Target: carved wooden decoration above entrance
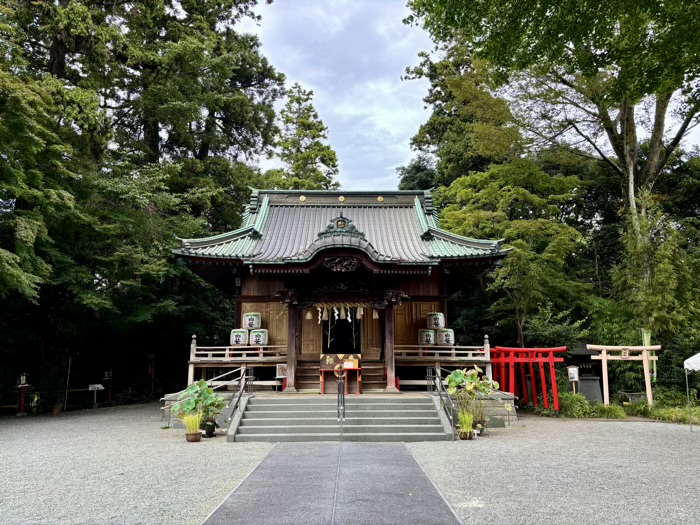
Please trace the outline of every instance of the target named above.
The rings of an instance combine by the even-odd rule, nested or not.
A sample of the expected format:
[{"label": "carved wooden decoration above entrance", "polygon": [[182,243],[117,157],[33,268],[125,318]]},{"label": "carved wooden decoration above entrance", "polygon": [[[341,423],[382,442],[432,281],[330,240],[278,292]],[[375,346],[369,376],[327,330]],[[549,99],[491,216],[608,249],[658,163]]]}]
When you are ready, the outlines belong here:
[{"label": "carved wooden decoration above entrance", "polygon": [[354,257],[342,257],[329,257],[324,259],[322,263],[324,267],[333,272],[354,272],[360,265],[360,260]]},{"label": "carved wooden decoration above entrance", "polygon": [[355,225],[353,224],[351,219],[345,218],[341,212],[340,216],[332,219],[326,229],[318,234],[318,237],[323,237],[341,234],[348,235],[364,239],[365,238],[365,234],[359,231]]}]

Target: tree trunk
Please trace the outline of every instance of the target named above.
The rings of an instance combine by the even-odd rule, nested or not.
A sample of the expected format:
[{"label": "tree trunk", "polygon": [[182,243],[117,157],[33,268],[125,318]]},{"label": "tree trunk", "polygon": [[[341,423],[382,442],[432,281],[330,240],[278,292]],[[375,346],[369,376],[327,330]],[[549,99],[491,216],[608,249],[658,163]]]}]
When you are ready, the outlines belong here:
[{"label": "tree trunk", "polygon": [[65,74],[65,68],[67,48],[68,31],[64,29],[54,35],[50,50],[49,73],[58,78],[64,78]]}]

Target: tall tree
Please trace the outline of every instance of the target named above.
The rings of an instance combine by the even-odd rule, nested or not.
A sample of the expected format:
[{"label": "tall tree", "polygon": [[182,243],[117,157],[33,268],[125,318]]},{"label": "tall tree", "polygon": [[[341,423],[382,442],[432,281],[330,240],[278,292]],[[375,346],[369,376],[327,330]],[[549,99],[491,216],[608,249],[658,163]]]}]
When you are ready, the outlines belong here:
[{"label": "tall tree", "polygon": [[[700,89],[700,68],[696,59],[700,52],[700,41],[695,36],[700,30],[700,4],[692,0],[681,0],[641,2],[626,0],[601,5],[597,0],[585,0],[572,3],[552,0],[494,1],[464,3],[458,0],[410,0],[413,13],[406,21],[421,22],[438,40],[449,40],[456,31],[471,42],[476,55],[487,59],[516,81],[535,104],[529,107],[534,129],[543,140],[554,143],[572,135],[580,139],[580,146],[610,164],[623,178],[632,228],[639,235],[639,213],[636,199],[643,191],[651,189],[683,138],[698,121]],[[642,142],[638,129],[644,129],[649,138],[647,155],[641,156]]]},{"label": "tall tree", "polygon": [[[549,144],[572,143],[585,154],[604,161],[619,175],[625,197],[628,223],[633,236],[626,241],[627,261],[655,242],[650,236],[655,229],[645,228],[648,198],[644,197],[651,192],[685,136],[700,120],[700,68],[696,57],[700,55],[700,4],[693,0],[648,1],[623,0],[603,5],[595,0],[568,2],[545,0],[462,2],[455,0],[410,0],[409,5],[414,12],[406,21],[422,23],[439,41],[449,40],[457,32],[473,45],[474,53],[496,65],[514,93],[520,115],[535,137]],[[645,269],[631,273],[641,280],[633,289],[650,289],[655,271],[652,259],[644,258],[638,261]]]},{"label": "tall tree", "polygon": [[396,169],[399,179],[399,190],[427,190],[437,186],[437,172],[435,166],[435,162],[428,154],[420,153],[405,166],[401,166]]},{"label": "tall tree", "polygon": [[457,37],[440,46],[435,55],[424,52],[419,54],[421,61],[418,66],[407,68],[405,79],[425,78],[430,82],[428,94],[423,100],[433,110],[428,120],[411,140],[411,146],[420,151],[437,156],[437,183],[445,186],[471,171],[484,171],[492,162],[501,163],[523,152],[523,144],[519,129],[514,123],[508,103],[494,94],[495,80],[493,72],[483,60],[474,59],[470,47]]},{"label": "tall tree", "polygon": [[587,287],[571,278],[568,266],[570,257],[582,244],[582,235],[565,221],[574,202],[581,183],[577,177],[546,174],[530,160],[516,159],[508,163],[492,166],[484,172],[475,172],[460,178],[438,193],[438,199],[446,206],[441,215],[441,225],[450,231],[477,238],[503,238],[511,249],[503,264],[492,272],[489,289],[496,294],[496,301],[489,307],[493,316],[514,320],[518,345],[525,346],[525,330],[530,319],[548,305],[564,310],[570,310],[574,301]]},{"label": "tall tree", "polygon": [[313,91],[306,91],[296,82],[287,93],[288,100],[280,115],[282,130],[278,145],[280,159],[284,166],[281,170],[274,170],[272,174],[278,187],[288,189],[336,189],[340,185],[335,179],[338,173],[338,164],[337,155],[330,145],[326,144],[328,129],[323,123],[312,103]]}]

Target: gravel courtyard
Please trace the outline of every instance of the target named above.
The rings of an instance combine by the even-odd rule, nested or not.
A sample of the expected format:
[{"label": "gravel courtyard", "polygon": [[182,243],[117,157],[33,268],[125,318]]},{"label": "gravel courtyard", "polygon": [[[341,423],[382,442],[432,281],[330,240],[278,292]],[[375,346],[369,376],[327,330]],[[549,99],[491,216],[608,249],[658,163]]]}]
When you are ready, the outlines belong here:
[{"label": "gravel courtyard", "polygon": [[[465,523],[521,524],[538,523],[564,524],[569,523],[656,523],[683,524],[700,523],[700,431],[690,434],[687,427],[660,423],[558,420],[526,416],[519,427],[493,430],[491,435],[471,442],[439,442],[407,444],[410,450]],[[199,524],[275,446],[263,443],[226,443],[223,437],[192,444],[185,443],[182,430],[162,430],[158,405],[149,404],[74,412],[55,417],[0,418],[0,524]]]},{"label": "gravel courtyard", "polygon": [[469,442],[444,443],[437,447],[430,443],[410,443],[409,449],[465,523],[522,524],[700,524],[700,427],[691,435],[687,426],[643,421],[561,420],[531,416],[521,418],[521,426],[508,429],[493,429],[492,435]]}]

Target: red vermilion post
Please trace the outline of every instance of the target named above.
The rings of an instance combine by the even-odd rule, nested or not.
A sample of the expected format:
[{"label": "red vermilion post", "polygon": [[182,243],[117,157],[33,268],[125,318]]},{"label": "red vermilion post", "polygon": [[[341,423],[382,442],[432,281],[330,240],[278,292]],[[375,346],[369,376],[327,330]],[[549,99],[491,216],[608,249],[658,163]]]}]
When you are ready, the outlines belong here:
[{"label": "red vermilion post", "polygon": [[533,400],[533,404],[536,406],[538,405],[537,386],[536,381],[536,377],[534,363],[531,361],[529,365],[530,371],[531,387]]},{"label": "red vermilion post", "polygon": [[556,371],[554,361],[554,351],[549,351],[549,362],[551,381],[552,394],[553,396],[554,410],[559,411],[560,409],[558,397],[558,389],[556,379]]},{"label": "red vermilion post", "polygon": [[517,395],[515,384],[516,375],[515,366],[515,351],[511,350],[509,354],[509,390],[513,395]]},{"label": "red vermilion post", "polygon": [[542,387],[543,399],[544,407],[549,409],[549,401],[548,396],[547,381],[545,372],[544,365],[541,358],[538,358],[537,360],[539,364],[539,368]]},{"label": "red vermilion post", "polygon": [[527,403],[529,402],[528,396],[527,385],[525,370],[525,364],[520,362],[520,368],[521,388],[524,402]]}]

